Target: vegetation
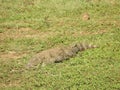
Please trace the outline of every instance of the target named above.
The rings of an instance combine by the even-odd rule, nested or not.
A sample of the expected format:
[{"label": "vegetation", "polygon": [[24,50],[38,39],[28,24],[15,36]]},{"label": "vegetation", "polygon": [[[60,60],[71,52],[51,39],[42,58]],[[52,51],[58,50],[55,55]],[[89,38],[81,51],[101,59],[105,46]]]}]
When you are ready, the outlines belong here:
[{"label": "vegetation", "polygon": [[[120,0],[0,0],[0,90],[60,90],[119,90],[120,88],[120,28]],[[43,50],[61,45],[67,45],[71,43],[78,42],[85,42],[83,41],[92,43],[99,46],[99,48],[88,50],[81,52],[75,57],[61,63],[54,64],[48,65],[44,67],[32,70],[27,70],[20,72],[24,67],[31,57],[37,53]],[[85,13],[89,13],[90,19],[88,20],[84,20],[83,17]]]}]

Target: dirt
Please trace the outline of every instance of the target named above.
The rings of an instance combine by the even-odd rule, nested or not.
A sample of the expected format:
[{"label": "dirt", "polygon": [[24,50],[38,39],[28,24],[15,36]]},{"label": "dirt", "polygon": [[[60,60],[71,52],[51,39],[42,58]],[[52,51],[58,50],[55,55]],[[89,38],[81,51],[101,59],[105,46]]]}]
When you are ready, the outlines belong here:
[{"label": "dirt", "polygon": [[89,20],[90,19],[90,15],[88,13],[84,13],[82,16],[82,20],[85,21]]},{"label": "dirt", "polygon": [[3,53],[0,54],[0,58],[5,59],[9,58],[10,59],[16,59],[26,56],[27,53],[25,52],[20,52],[18,53],[14,51],[11,51]]},{"label": "dirt", "polygon": [[22,28],[18,29],[9,29],[2,33],[0,33],[0,40],[3,40],[7,38],[11,38],[15,39],[22,38],[35,38],[42,39],[42,40],[56,35],[56,33],[54,32],[43,32],[38,30],[34,30],[30,28]]},{"label": "dirt", "polygon": [[20,85],[20,80],[15,80],[17,81],[13,81],[6,83],[0,83],[0,87],[2,88],[7,87],[19,87]]},{"label": "dirt", "polygon": [[108,30],[106,30],[102,29],[104,30],[99,30],[94,32],[92,31],[93,32],[85,31],[73,32],[64,32],[64,35],[66,35],[74,37],[78,37],[82,36],[91,35],[103,34],[108,32]]},{"label": "dirt", "polygon": [[109,31],[102,29],[104,30],[100,30],[95,32],[86,32],[88,31],[84,32],[81,32],[81,35],[91,35],[102,34],[107,32]]}]

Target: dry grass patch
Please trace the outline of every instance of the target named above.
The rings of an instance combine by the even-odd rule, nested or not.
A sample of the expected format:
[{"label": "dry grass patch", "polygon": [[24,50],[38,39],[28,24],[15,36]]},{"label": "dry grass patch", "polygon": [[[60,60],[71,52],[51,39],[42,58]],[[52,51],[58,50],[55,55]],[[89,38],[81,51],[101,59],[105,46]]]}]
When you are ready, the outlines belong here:
[{"label": "dry grass patch", "polygon": [[0,34],[0,40],[5,40],[7,38],[17,39],[20,38],[33,38],[42,39],[46,39],[50,37],[52,37],[58,34],[55,33],[57,32],[43,32],[38,30],[34,30],[30,28],[22,28],[18,29],[7,29],[5,32],[1,33]]},{"label": "dry grass patch", "polygon": [[94,31],[89,32],[91,31],[86,31],[86,30],[75,32],[77,31],[72,31],[70,32],[71,31],[67,32],[69,31],[64,32],[64,35],[67,35],[73,37],[78,37],[82,36],[91,35],[103,34],[109,32],[108,30],[103,29],[101,30],[96,31],[92,32]]},{"label": "dry grass patch", "polygon": [[27,52],[21,52],[9,51],[10,52],[5,52],[0,54],[0,58],[5,59],[16,59],[21,58],[27,55]]},{"label": "dry grass patch", "polygon": [[20,80],[15,80],[17,81],[13,81],[6,83],[0,83],[0,88],[3,88],[8,87],[6,88],[11,87],[20,87]]}]

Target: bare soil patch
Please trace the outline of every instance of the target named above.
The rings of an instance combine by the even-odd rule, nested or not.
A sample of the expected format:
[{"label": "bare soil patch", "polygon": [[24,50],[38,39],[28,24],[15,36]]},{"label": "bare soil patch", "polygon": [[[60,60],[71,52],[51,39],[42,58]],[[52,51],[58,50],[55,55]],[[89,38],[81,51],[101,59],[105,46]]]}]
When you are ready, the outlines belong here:
[{"label": "bare soil patch", "polygon": [[0,33],[0,40],[3,40],[7,38],[11,38],[15,39],[22,38],[32,38],[45,39],[49,37],[55,36],[57,34],[54,32],[42,32],[38,30],[34,30],[30,28],[24,28],[16,29],[12,28],[14,29],[9,29],[4,32],[5,33]]},{"label": "bare soil patch", "polygon": [[17,81],[13,81],[6,83],[8,84],[4,83],[0,83],[0,87],[2,88],[7,87],[19,87],[20,85],[20,80],[15,80]]},{"label": "bare soil patch", "polygon": [[81,36],[92,35],[103,34],[108,32],[108,30],[106,30],[102,29],[104,30],[99,30],[94,32],[92,31],[93,32],[88,31],[84,31],[74,32],[64,32],[65,35],[69,35],[73,37],[77,37]]},{"label": "bare soil patch", "polygon": [[2,53],[0,54],[0,58],[5,59],[9,59],[7,58],[11,59],[15,59],[22,58],[24,55],[25,57],[27,53],[25,52],[20,52],[18,53],[14,51],[10,51],[8,52]]},{"label": "bare soil patch", "polygon": [[87,32],[81,32],[81,35],[91,35],[102,34],[107,32],[109,31],[102,29],[104,30],[99,30],[95,32],[91,32],[85,31]]}]

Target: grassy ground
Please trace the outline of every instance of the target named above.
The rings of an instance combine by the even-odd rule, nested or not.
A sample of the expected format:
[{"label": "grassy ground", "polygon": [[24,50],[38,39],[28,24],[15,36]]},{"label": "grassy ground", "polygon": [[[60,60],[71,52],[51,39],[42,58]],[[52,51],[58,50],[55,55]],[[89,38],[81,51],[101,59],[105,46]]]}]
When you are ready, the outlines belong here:
[{"label": "grassy ground", "polygon": [[[0,90],[60,90],[120,90],[120,30],[120,0],[0,0]],[[25,67],[24,66],[29,60],[32,56],[41,51],[49,48],[54,47],[61,45],[67,45],[74,42],[84,42],[84,41],[93,43],[101,47],[96,49],[88,50],[79,53],[76,57],[72,58],[68,61],[64,61],[63,63],[53,64],[34,70],[29,71],[17,72]],[[82,19],[85,13],[87,13],[91,16],[89,20],[84,20]]]}]

